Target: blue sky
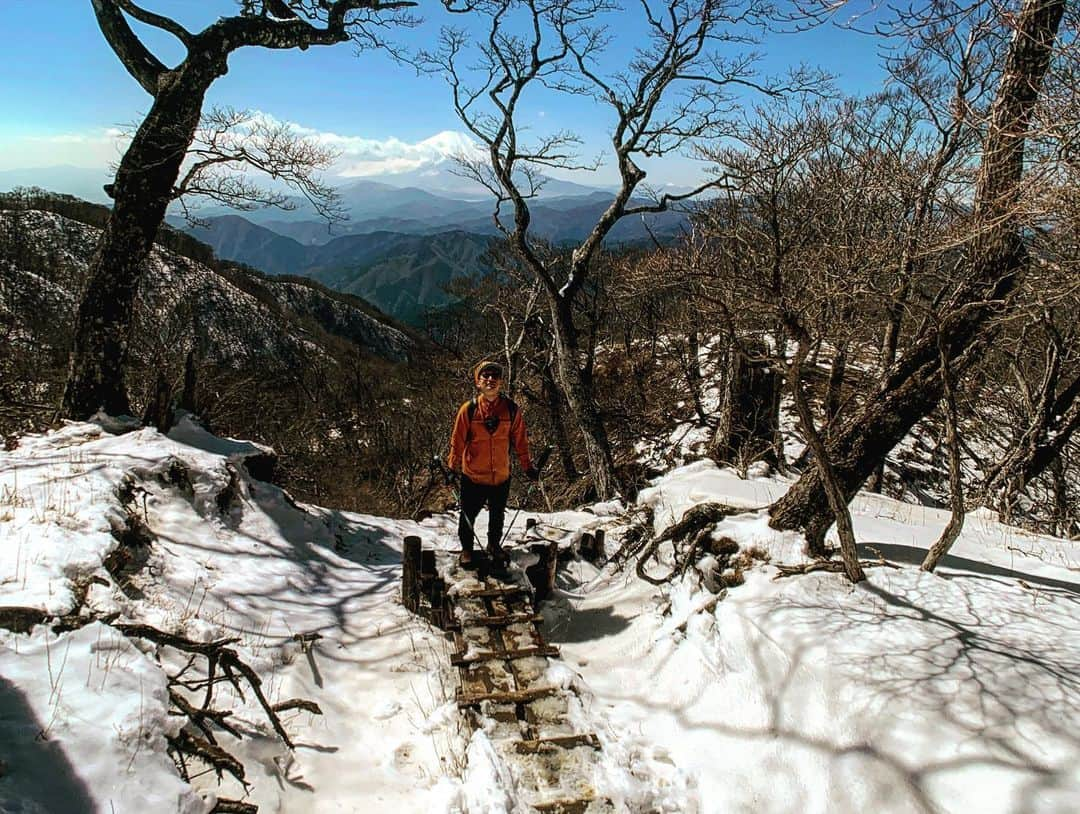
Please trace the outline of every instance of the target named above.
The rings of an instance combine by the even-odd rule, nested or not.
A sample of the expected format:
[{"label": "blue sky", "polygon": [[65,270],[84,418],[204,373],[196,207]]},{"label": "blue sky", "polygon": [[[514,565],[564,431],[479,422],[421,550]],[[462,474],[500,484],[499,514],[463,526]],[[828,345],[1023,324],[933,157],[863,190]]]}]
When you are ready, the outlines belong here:
[{"label": "blue sky", "polygon": [[[232,55],[229,73],[213,85],[207,102],[249,109],[295,123],[314,134],[331,134],[345,151],[339,169],[375,175],[434,157],[464,129],[451,110],[446,86],[437,78],[421,76],[375,52],[357,56],[351,44],[300,51],[243,49]],[[116,130],[136,121],[149,108],[149,99],[112,53],[97,28],[88,0],[0,0],[4,23],[2,39],[6,65],[0,90],[0,170],[61,165],[104,167],[118,155]],[[761,46],[764,73],[776,73],[800,62],[818,65],[834,75],[840,90],[853,94],[879,88],[883,77],[875,39],[828,24],[808,32],[771,35]],[[533,99],[525,120],[535,134],[571,128],[585,139],[584,153],[593,155],[604,147],[604,118],[593,103],[550,95]],[[195,30],[237,7],[231,0],[141,0],[144,7],[176,17]],[[650,181],[692,185],[701,174],[701,167],[687,160],[676,159],[650,167]],[[444,18],[438,3],[421,3],[419,12],[429,17],[422,27],[403,36],[410,43],[432,43]],[[615,37],[609,57],[613,62],[626,58],[635,41],[629,14],[612,20]],[[180,47],[165,36],[149,36],[156,53],[168,63],[181,55]],[[609,170],[574,180],[595,184],[610,183],[613,177]]]}]

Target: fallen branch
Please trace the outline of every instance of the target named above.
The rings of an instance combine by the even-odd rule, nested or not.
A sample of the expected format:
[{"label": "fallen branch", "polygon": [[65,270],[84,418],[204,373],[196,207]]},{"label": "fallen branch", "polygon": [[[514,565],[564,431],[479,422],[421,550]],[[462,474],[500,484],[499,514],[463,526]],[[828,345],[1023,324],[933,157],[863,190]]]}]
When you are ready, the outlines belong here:
[{"label": "fallen branch", "polygon": [[[772,578],[776,580],[782,578],[819,572],[845,573],[844,563],[839,560],[816,560],[812,562],[795,565],[777,564],[777,574]],[[859,559],[859,564],[864,567],[884,567],[899,569],[899,565],[887,561],[882,558],[877,560]]]},{"label": "fallen branch", "polygon": [[[148,625],[138,624],[115,624],[115,628],[127,636],[135,636],[185,652],[203,655],[208,659],[208,670],[207,697],[202,711],[206,713],[212,692],[214,665],[219,665],[243,700],[244,696],[238,674],[244,678],[263,709],[276,733],[291,750],[295,746],[284,728],[277,713],[262,692],[261,680],[252,668],[240,659],[236,651],[228,646],[237,642],[238,638],[228,638],[210,642],[198,642],[176,634],[171,634]],[[319,708],[312,702],[311,707]]]},{"label": "fallen branch", "polygon": [[[226,770],[247,788],[244,768],[240,761],[219,746],[192,734],[183,728],[176,736],[167,738],[171,751],[177,752],[190,756],[196,757],[214,768],[220,780],[223,775]],[[184,779],[190,781],[185,766],[182,772]]]},{"label": "fallen branch", "polygon": [[235,800],[219,798],[215,806],[210,812],[210,814],[257,814],[258,808],[256,805]]}]

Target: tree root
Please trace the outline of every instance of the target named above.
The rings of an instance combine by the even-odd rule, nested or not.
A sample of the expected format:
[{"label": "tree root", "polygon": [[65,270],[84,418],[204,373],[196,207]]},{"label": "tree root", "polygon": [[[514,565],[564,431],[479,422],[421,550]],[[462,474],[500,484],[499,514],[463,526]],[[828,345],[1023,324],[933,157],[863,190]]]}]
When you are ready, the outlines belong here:
[{"label": "tree root", "polygon": [[[686,511],[680,520],[668,527],[659,535],[646,543],[639,553],[636,568],[638,577],[654,585],[661,585],[670,581],[674,576],[683,574],[696,560],[696,556],[708,541],[716,524],[725,517],[740,510],[724,504],[711,502],[696,505]],[[661,543],[670,540],[676,544],[690,537],[691,541],[685,553],[680,559],[676,545],[675,563],[669,573],[662,577],[654,577],[648,574],[645,569],[650,558],[654,556]]]}]

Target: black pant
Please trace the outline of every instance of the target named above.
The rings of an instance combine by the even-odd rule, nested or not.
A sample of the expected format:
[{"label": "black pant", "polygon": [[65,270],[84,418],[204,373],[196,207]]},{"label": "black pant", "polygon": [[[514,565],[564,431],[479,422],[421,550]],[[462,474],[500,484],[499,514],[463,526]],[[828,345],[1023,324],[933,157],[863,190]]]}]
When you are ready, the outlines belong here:
[{"label": "black pant", "polygon": [[502,537],[505,509],[510,489],[510,479],[496,485],[489,485],[474,482],[462,474],[461,479],[459,530],[459,537],[463,551],[472,552],[474,545],[473,525],[479,512],[486,503],[489,511],[488,534],[488,549],[498,548]]}]

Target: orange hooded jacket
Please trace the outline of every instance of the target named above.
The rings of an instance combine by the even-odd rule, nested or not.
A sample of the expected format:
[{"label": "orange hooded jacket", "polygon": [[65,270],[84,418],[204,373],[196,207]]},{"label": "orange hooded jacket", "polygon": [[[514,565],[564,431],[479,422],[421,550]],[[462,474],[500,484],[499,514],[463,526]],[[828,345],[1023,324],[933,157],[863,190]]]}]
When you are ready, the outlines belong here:
[{"label": "orange hooded jacket", "polygon": [[[458,409],[451,436],[448,465],[451,470],[461,472],[473,482],[488,485],[495,485],[505,482],[510,476],[510,447],[512,443],[522,469],[527,470],[531,465],[526,431],[521,409],[517,410],[511,422],[509,399],[501,394],[492,403],[481,397],[477,397],[471,423],[469,417],[469,407],[473,400],[466,402]],[[489,423],[495,426],[494,433],[488,430],[488,420],[495,418]]]}]

